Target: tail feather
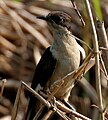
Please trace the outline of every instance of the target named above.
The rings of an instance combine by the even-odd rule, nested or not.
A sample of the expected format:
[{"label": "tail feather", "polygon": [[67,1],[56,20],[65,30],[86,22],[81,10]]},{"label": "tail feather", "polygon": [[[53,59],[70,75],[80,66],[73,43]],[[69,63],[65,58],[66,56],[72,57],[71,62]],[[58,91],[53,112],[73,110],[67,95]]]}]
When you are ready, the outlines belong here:
[{"label": "tail feather", "polygon": [[[26,120],[33,120],[33,119],[41,106],[41,104],[39,100],[33,96],[31,96],[30,101],[28,106],[27,113],[25,119]],[[47,115],[48,110],[49,109],[45,106],[42,111],[39,115],[37,120],[42,120],[42,118],[43,118],[46,113]],[[54,114],[51,118],[50,120],[59,120],[61,119],[57,116],[59,115]]]},{"label": "tail feather", "polygon": [[36,106],[39,106],[35,104],[38,104],[39,100],[38,102],[38,99],[31,95],[30,97],[30,101],[29,102],[27,111],[26,115],[25,120],[33,120],[34,117],[36,113]]}]

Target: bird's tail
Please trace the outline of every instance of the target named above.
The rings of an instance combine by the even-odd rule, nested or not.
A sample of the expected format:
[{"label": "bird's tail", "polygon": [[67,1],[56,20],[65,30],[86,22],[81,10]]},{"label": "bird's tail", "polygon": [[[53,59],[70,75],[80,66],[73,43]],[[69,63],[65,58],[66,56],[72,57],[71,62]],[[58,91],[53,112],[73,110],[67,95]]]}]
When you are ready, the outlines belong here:
[{"label": "bird's tail", "polygon": [[[31,96],[30,99],[28,106],[27,112],[26,115],[25,120],[33,120],[36,114],[39,110],[40,109],[42,104],[41,103],[38,99],[33,96]],[[49,109],[45,106],[45,108],[44,106],[41,112],[40,112],[37,119],[35,120],[42,120],[43,117],[47,114]],[[61,119],[57,116],[59,115],[53,115],[50,120],[59,120]]]},{"label": "bird's tail", "polygon": [[34,118],[36,114],[39,109],[40,105],[40,101],[38,99],[31,95],[30,98],[27,110],[25,118],[25,120],[33,120],[33,118]]}]

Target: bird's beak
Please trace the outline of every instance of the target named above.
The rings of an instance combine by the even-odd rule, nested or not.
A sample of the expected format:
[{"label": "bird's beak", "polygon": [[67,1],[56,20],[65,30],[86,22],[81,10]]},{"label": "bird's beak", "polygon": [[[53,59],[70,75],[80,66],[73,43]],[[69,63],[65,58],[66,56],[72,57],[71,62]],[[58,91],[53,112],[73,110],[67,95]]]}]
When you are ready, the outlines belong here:
[{"label": "bird's beak", "polygon": [[41,19],[47,21],[47,17],[45,16],[37,16],[38,19]]}]

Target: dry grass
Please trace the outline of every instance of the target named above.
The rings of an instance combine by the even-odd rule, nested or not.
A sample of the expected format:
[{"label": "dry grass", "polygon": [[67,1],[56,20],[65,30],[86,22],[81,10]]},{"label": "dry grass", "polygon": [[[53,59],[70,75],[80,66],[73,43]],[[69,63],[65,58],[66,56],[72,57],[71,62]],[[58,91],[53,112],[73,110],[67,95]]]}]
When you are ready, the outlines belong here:
[{"label": "dry grass", "polygon": [[[33,74],[35,67],[44,51],[53,41],[53,40],[52,36],[48,30],[46,22],[36,19],[36,16],[40,15],[44,15],[48,14],[51,10],[62,10],[70,14],[71,15],[73,20],[72,27],[73,34],[87,42],[87,44],[91,46],[92,42],[93,34],[92,36],[91,28],[88,15],[84,6],[84,3],[78,2],[76,2],[76,4],[85,22],[85,27],[83,27],[82,23],[81,23],[79,18],[76,13],[72,7],[71,1],[67,1],[65,0],[61,1],[53,0],[49,1],[47,0],[31,2],[27,4],[28,3],[18,2],[6,1],[5,4],[1,0],[0,3],[0,77],[2,76],[6,76],[7,80],[6,85],[5,83],[4,93],[3,93],[1,98],[0,99],[0,117],[11,115],[16,93],[20,85],[20,81],[22,80],[28,84],[29,84],[32,79]],[[98,115],[97,112],[98,108],[97,106],[93,107],[90,107],[94,104],[97,105],[96,102],[96,95],[95,84],[96,86],[95,79],[95,73],[93,67],[86,76],[90,83],[91,84],[84,82],[86,81],[82,81],[82,83],[78,82],[72,92],[72,95],[70,99],[71,103],[75,106],[77,111],[82,114],[96,120]],[[105,117],[108,119],[107,111],[108,87],[106,84],[106,79],[101,73],[102,87],[102,92],[105,111]],[[27,100],[24,94],[24,90],[22,89],[20,97],[20,103],[18,115],[18,119],[22,119],[26,111],[27,101]],[[108,25],[108,21],[105,16],[108,16],[107,9],[108,2],[104,0],[101,3],[102,8],[103,18],[105,22],[105,27],[107,27]],[[82,44],[82,45],[85,49],[87,54],[89,54],[89,50],[86,46]],[[103,73],[107,76],[102,66],[102,73]],[[2,82],[0,82],[0,86],[2,89]]]}]

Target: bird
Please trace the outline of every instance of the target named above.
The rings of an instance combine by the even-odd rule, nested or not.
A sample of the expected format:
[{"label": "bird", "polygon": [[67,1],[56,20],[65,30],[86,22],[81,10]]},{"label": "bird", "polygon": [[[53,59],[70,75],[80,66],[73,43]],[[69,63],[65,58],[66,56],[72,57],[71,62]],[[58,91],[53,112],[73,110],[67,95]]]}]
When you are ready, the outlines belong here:
[{"label": "bird", "polygon": [[[80,61],[85,57],[85,53],[83,48],[78,44],[76,40],[72,35],[72,20],[71,16],[67,13],[62,11],[53,11],[48,14],[49,15],[43,16],[37,16],[37,18],[43,20],[47,22],[49,30],[51,31],[54,40],[52,44],[52,45],[47,48],[43,54],[39,62],[36,67],[31,85],[31,88],[37,91],[41,90],[45,91],[49,90],[50,92],[51,87],[57,80],[61,79],[69,73],[77,69],[80,65]],[[60,89],[54,94],[55,98],[68,102],[69,97],[72,89],[74,86],[74,84],[75,80],[68,79],[66,83],[62,85]],[[34,115],[36,114],[35,112],[37,108],[36,107],[39,101],[33,96],[31,94],[29,104],[28,103],[27,117],[28,115],[27,120],[33,120]]]}]

